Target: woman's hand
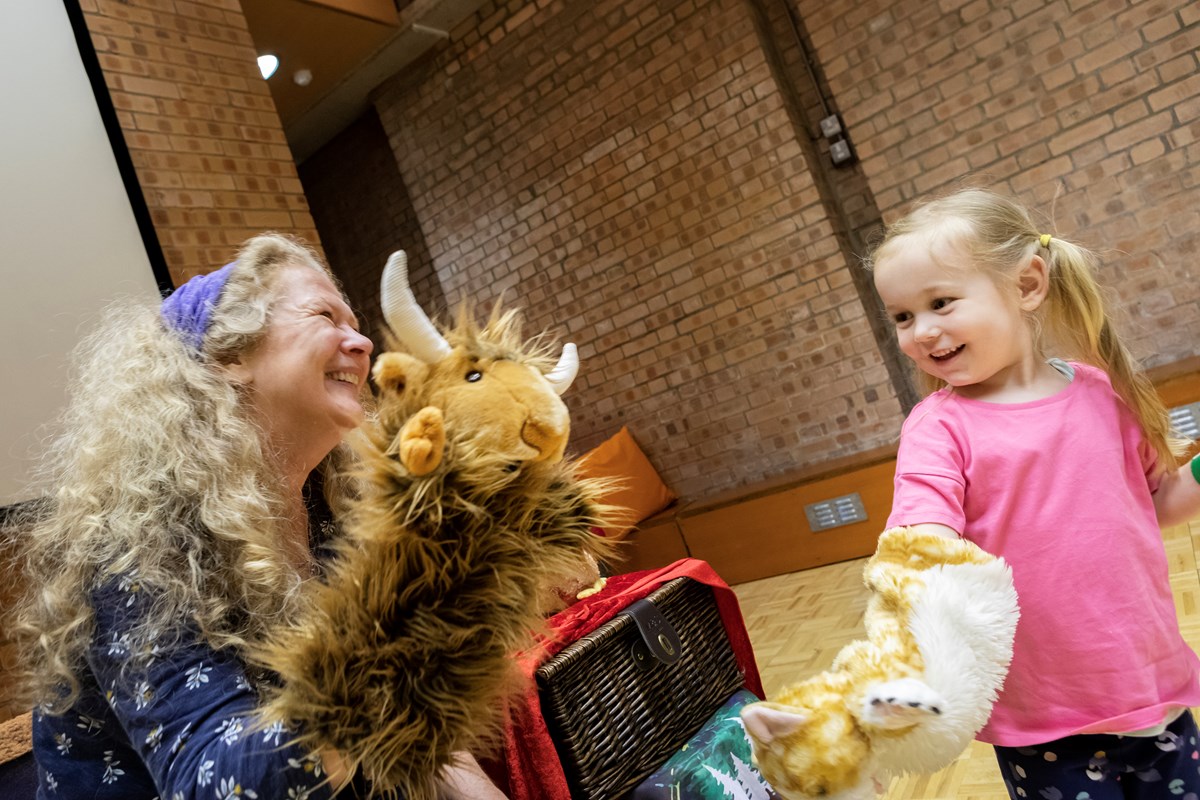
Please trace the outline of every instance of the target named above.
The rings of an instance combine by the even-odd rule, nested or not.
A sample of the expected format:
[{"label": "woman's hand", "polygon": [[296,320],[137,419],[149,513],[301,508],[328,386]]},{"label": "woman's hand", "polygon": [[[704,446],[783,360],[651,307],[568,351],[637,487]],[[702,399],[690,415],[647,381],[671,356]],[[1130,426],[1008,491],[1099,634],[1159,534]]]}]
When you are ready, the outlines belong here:
[{"label": "woman's hand", "polygon": [[349,761],[345,757],[339,750],[325,747],[319,751],[323,769],[335,794],[343,788],[350,780],[353,774]]},{"label": "woman's hand", "polygon": [[506,796],[488,778],[473,756],[468,753],[461,752],[456,754],[456,763],[445,770],[445,775],[439,786],[438,800],[507,800]]},{"label": "woman's hand", "polygon": [[[461,752],[456,754],[456,763],[446,768],[445,775],[439,783],[438,800],[509,800],[491,781],[470,753]],[[340,751],[333,748],[321,748],[320,753],[323,768],[336,795],[349,782],[353,774],[350,763]]]}]

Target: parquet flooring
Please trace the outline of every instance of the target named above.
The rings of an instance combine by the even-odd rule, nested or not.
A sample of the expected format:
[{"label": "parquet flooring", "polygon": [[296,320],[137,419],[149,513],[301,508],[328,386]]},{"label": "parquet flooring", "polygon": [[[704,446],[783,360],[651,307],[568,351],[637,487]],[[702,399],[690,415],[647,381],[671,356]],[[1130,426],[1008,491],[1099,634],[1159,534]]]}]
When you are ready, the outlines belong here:
[{"label": "parquet flooring", "polygon": [[[863,637],[862,620],[868,593],[860,581],[865,558],[733,586],[739,599],[768,698],[784,687],[828,668],[835,654],[849,641]],[[1006,795],[990,746],[976,742],[948,767],[933,775],[896,778],[884,796],[886,800],[1006,800]],[[1200,522],[1164,530],[1171,582],[1183,636],[1200,653],[1200,576],[1197,553],[1200,548]]]}]

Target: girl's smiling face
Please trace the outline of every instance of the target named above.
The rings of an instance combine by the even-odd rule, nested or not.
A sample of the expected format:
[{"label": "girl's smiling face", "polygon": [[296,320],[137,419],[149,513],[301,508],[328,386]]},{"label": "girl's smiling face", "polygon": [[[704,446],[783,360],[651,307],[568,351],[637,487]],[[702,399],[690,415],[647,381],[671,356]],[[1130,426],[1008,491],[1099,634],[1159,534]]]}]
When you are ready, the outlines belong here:
[{"label": "girl's smiling face", "polygon": [[958,246],[914,232],[893,240],[877,260],[874,271],[875,287],[896,330],[900,348],[921,370],[970,396],[983,396],[1006,389],[1014,378],[1019,378],[1025,365],[1036,370],[1037,359],[1030,323],[1024,318],[1019,289],[1004,290],[986,271],[972,267]]}]

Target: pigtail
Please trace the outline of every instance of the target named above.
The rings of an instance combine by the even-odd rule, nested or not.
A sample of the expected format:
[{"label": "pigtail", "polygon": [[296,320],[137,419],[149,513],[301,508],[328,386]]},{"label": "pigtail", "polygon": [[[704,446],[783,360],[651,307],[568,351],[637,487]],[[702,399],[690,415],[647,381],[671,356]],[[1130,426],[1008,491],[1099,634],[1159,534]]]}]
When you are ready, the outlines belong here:
[{"label": "pigtail", "polygon": [[1043,249],[1049,266],[1049,289],[1046,306],[1046,321],[1050,325],[1054,340],[1075,358],[1104,370],[1108,374],[1116,392],[1135,414],[1149,443],[1157,453],[1161,470],[1174,467],[1188,444],[1173,433],[1167,411],[1153,385],[1121,340],[1110,319],[1103,293],[1094,277],[1096,258],[1090,251],[1062,239],[1052,238]]}]

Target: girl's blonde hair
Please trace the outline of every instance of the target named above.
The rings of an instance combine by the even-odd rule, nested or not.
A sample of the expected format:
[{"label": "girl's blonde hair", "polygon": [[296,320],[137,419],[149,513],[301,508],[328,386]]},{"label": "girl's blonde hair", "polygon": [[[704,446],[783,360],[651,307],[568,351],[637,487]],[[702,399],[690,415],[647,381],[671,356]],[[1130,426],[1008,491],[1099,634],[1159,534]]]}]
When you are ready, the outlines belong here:
[{"label": "girl's blonde hair", "polygon": [[[999,286],[1015,287],[1016,273],[1037,253],[1048,265],[1049,289],[1045,302],[1029,319],[1035,330],[1035,346],[1040,346],[1044,333],[1061,349],[1060,355],[1098,367],[1108,374],[1117,393],[1134,412],[1163,469],[1172,468],[1187,444],[1173,433],[1167,411],[1151,382],[1120,338],[1112,322],[1104,294],[1095,277],[1097,258],[1091,251],[1057,236],[1045,237],[1026,208],[1014,200],[985,189],[965,189],[920,205],[890,227],[867,263],[868,269],[888,258],[898,239],[917,233],[930,236],[930,242],[950,241],[973,267],[987,272]],[[920,370],[919,379],[923,389],[931,393],[947,384]]]},{"label": "girl's blonde hair", "polygon": [[[214,648],[244,648],[290,612],[301,579],[281,548],[285,504],[279,474],[248,409],[244,391],[230,381],[223,366],[252,349],[266,333],[280,269],[296,264],[333,276],[311,249],[288,237],[269,233],[252,239],[243,247],[214,310],[198,354],[164,323],[157,304],[120,303],[108,309],[100,326],[80,346],[59,433],[41,467],[45,501],[34,505],[29,519],[17,520],[29,590],[16,610],[11,632],[21,650],[27,700],[57,712],[70,707],[81,688],[78,677],[95,627],[90,592],[118,575],[132,579],[153,598],[131,635],[133,668],[152,657],[150,645],[169,646],[187,624]],[[346,456],[340,447],[321,466],[333,478]],[[326,488],[343,485],[327,479]]]}]

